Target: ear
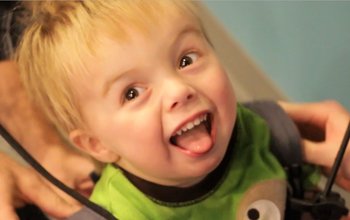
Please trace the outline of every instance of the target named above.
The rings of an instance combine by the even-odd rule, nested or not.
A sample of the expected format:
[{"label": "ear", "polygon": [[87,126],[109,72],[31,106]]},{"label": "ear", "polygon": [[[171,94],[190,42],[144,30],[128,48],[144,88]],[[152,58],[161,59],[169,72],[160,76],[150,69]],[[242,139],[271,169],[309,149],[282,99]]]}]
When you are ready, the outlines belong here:
[{"label": "ear", "polygon": [[71,132],[69,136],[71,141],[76,147],[85,152],[94,158],[102,162],[109,163],[113,162],[114,163],[115,163],[119,160],[120,156],[105,146],[99,139],[89,132],[81,130],[75,130]]}]

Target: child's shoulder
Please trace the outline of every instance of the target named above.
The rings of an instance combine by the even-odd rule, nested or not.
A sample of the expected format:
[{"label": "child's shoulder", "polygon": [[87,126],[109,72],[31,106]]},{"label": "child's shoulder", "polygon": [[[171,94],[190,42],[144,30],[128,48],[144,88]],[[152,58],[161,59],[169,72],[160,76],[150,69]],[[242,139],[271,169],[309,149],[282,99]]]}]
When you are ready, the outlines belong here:
[{"label": "child's shoulder", "polygon": [[[260,121],[255,117],[259,117],[266,123],[269,132],[270,140],[270,150],[276,157],[282,165],[288,167],[294,164],[302,164],[302,154],[301,137],[296,125],[281,107],[274,101],[265,100],[263,101],[256,101],[238,104],[238,112],[237,116],[242,118],[242,121],[244,121],[245,126],[252,125],[252,121]],[[254,122],[257,123],[262,123],[260,122]]]},{"label": "child's shoulder", "polygon": [[104,168],[100,177],[94,188],[93,192],[90,198],[90,200],[109,210],[110,202],[111,195],[109,194],[113,193],[113,189],[111,192],[110,187],[115,181],[113,180],[117,178],[123,177],[122,172],[122,170],[116,167],[112,164],[107,164],[105,168]]}]

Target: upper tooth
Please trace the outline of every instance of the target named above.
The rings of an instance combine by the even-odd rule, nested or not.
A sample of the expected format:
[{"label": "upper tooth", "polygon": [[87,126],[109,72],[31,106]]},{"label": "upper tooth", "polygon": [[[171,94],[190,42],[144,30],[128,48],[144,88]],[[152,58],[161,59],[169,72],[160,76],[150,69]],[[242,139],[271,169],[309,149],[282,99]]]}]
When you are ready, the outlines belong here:
[{"label": "upper tooth", "polygon": [[180,135],[184,132],[186,132],[186,131],[191,129],[195,126],[199,125],[201,122],[206,120],[207,118],[207,114],[203,115],[201,115],[194,120],[193,122],[189,122],[175,133],[178,135]]},{"label": "upper tooth", "polygon": [[196,118],[194,122],[194,125],[199,125],[200,123],[200,119],[198,118]]},{"label": "upper tooth", "polygon": [[192,129],[194,126],[195,125],[191,122],[190,122],[186,124],[187,129]]},{"label": "upper tooth", "polygon": [[207,118],[207,114],[203,115],[202,114],[202,119],[203,117],[202,121],[206,121]]}]

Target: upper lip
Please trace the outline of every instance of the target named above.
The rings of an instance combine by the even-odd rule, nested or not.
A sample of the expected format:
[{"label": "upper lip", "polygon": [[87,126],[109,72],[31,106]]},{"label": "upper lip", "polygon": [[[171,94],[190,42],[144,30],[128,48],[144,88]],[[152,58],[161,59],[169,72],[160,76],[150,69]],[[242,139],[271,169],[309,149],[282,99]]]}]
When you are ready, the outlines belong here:
[{"label": "upper lip", "polygon": [[204,111],[200,111],[193,115],[189,117],[185,120],[180,123],[173,131],[173,134],[172,132],[171,137],[175,135],[177,131],[187,124],[187,123],[191,122],[199,116],[201,115],[211,113],[207,110],[202,110]]}]

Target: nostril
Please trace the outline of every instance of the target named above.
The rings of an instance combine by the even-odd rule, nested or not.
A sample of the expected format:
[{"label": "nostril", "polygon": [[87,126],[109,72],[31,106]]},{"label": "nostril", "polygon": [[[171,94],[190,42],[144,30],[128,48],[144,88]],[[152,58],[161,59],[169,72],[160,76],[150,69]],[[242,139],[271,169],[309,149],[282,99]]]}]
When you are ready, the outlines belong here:
[{"label": "nostril", "polygon": [[191,100],[195,98],[196,95],[194,93],[190,93],[184,94],[183,93],[178,96],[172,99],[171,100],[169,104],[170,104],[170,109],[174,109],[179,107],[183,105],[186,105],[186,103],[191,101]]},{"label": "nostril", "polygon": [[178,102],[176,102],[172,104],[171,108],[175,108],[177,106]]}]

